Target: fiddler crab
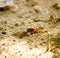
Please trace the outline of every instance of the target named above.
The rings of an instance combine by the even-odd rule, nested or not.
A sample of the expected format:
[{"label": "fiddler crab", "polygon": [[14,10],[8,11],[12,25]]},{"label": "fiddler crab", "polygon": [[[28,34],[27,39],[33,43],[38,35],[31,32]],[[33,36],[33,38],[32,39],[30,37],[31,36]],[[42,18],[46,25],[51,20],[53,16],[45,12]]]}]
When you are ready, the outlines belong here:
[{"label": "fiddler crab", "polygon": [[31,33],[30,34],[32,35],[33,34],[37,35],[38,33],[38,27],[34,27],[30,28],[26,28],[28,29],[22,32],[25,34]]}]

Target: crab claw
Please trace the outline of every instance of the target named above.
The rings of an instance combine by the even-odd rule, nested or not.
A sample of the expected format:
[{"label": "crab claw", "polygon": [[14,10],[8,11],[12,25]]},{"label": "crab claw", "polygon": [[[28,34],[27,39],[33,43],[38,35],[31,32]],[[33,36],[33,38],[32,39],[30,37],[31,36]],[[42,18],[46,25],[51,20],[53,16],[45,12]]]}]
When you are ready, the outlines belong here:
[{"label": "crab claw", "polygon": [[38,27],[33,27],[34,31],[38,31]]}]

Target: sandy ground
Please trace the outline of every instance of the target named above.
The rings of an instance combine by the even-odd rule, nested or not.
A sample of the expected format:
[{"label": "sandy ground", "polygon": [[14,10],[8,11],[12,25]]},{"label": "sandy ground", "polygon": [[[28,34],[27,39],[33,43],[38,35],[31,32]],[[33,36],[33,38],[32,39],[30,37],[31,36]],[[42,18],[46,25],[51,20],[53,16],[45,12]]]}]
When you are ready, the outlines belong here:
[{"label": "sandy ground", "polygon": [[[4,12],[0,12],[0,58],[60,58],[60,9],[56,9],[52,7],[55,3],[58,3],[58,7],[60,7],[60,0],[14,0],[14,2],[18,7],[18,9],[10,10]],[[30,27],[34,27],[35,26],[39,27],[38,34],[39,35],[36,35],[32,34],[34,35],[24,36],[26,37],[22,36],[22,38],[20,33],[24,30],[25,30]],[[14,35],[15,34],[17,35]]]}]

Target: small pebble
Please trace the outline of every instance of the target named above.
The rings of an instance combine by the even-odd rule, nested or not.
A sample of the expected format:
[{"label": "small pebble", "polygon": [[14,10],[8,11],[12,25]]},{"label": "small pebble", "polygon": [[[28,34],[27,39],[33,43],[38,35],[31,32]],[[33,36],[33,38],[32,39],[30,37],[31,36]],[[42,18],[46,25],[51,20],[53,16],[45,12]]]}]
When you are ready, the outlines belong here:
[{"label": "small pebble", "polygon": [[41,21],[39,20],[41,19],[35,19],[32,21],[37,22]]},{"label": "small pebble", "polygon": [[6,32],[2,32],[2,34],[6,34]]},{"label": "small pebble", "polygon": [[40,6],[35,6],[34,9],[36,13],[42,12],[40,10]]},{"label": "small pebble", "polygon": [[16,23],[15,22],[15,26],[18,26],[20,24]]},{"label": "small pebble", "polygon": [[5,43],[1,44],[4,45],[5,45]]},{"label": "small pebble", "polygon": [[57,18],[57,22],[60,22],[60,18]]},{"label": "small pebble", "polygon": [[60,8],[58,5],[58,3],[55,3],[53,6],[54,9],[59,10]]},{"label": "small pebble", "polygon": [[13,40],[14,43],[16,40]]},{"label": "small pebble", "polygon": [[23,25],[26,23],[24,22],[20,23]]},{"label": "small pebble", "polygon": [[36,46],[35,44],[35,48],[38,48],[37,44]]},{"label": "small pebble", "polygon": [[31,50],[32,50],[32,48],[28,48]]},{"label": "small pebble", "polygon": [[19,55],[22,56],[22,54]]}]

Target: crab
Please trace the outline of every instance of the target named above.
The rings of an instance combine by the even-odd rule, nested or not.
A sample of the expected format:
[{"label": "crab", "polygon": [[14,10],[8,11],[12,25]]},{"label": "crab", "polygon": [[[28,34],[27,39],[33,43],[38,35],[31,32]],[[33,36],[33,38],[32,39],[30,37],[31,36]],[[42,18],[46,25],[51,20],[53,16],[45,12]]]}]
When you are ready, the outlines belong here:
[{"label": "crab", "polygon": [[18,8],[17,5],[16,6],[13,2],[13,0],[0,0],[0,11],[4,11],[10,9],[17,9]]}]

